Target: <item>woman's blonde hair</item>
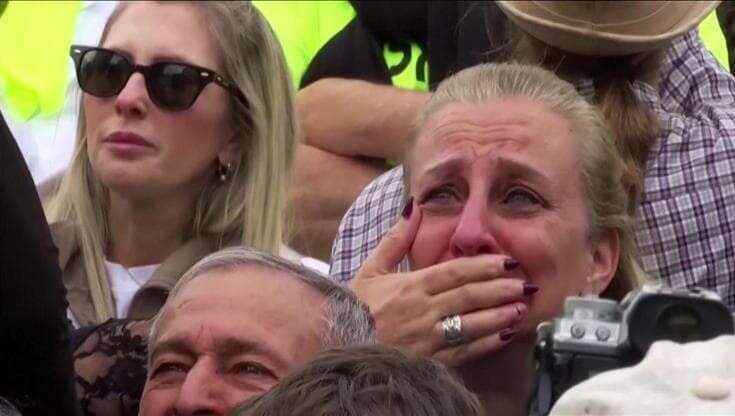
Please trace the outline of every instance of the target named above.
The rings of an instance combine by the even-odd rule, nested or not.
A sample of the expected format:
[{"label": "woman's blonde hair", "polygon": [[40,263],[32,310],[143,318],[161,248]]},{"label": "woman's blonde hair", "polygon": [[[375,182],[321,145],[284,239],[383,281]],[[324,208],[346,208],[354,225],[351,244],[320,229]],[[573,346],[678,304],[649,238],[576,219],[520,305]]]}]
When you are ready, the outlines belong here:
[{"label": "woman's blonde hair", "polygon": [[619,301],[626,293],[644,283],[644,275],[638,263],[638,256],[632,228],[635,220],[628,209],[630,196],[625,190],[623,180],[625,172],[625,164],[616,150],[611,132],[599,112],[578,93],[573,85],[560,79],[552,73],[536,66],[509,63],[505,64],[485,64],[466,69],[443,81],[418,117],[416,130],[418,134],[431,115],[452,103],[483,103],[515,97],[525,97],[543,104],[552,111],[564,118],[573,126],[579,144],[580,154],[579,166],[587,210],[590,238],[612,232],[618,233],[620,244],[620,258],[614,278],[602,295]]},{"label": "woman's blonde hair", "polygon": [[[208,30],[220,50],[224,69],[222,75],[234,83],[247,99],[247,107],[233,97],[230,101],[236,133],[241,142],[241,154],[227,182],[220,182],[214,171],[196,203],[189,228],[183,232],[186,239],[204,236],[215,238],[219,245],[232,240],[266,252],[277,253],[282,243],[285,232],[284,210],[290,185],[296,138],[296,125],[292,90],[285,60],[281,47],[266,20],[250,2],[203,1],[184,3],[196,8],[206,20]],[[76,145],[71,165],[47,207],[50,222],[67,221],[75,224],[96,316],[101,322],[114,315],[114,306],[104,260],[110,239],[108,191],[95,174],[91,166],[87,151],[86,122],[83,109],[80,104]],[[121,3],[107,22],[100,43],[104,42],[108,32],[127,4]]]},{"label": "woman's blonde hair", "polygon": [[530,36],[517,27],[512,27],[512,57],[518,62],[541,66],[552,71],[561,78],[571,82],[584,78],[590,78],[594,84],[594,92],[591,100],[603,115],[614,135],[614,143],[625,163],[624,186],[630,197],[629,210],[635,214],[643,188],[645,170],[650,150],[660,136],[660,122],[656,114],[639,101],[632,88],[632,83],[637,79],[642,79],[656,86],[662,54],[658,50],[645,57],[634,55],[611,57],[597,57],[576,55],[551,46]]}]

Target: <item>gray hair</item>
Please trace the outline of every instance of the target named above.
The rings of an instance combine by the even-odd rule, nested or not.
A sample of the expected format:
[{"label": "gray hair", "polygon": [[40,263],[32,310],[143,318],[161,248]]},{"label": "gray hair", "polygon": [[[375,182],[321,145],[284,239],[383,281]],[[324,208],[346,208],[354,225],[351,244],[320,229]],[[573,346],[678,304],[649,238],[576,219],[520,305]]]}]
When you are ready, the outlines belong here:
[{"label": "gray hair", "polygon": [[[367,306],[353,293],[347,288],[335,283],[325,276],[313,270],[277,256],[243,247],[230,247],[208,255],[193,266],[181,277],[170,293],[166,305],[193,280],[209,272],[216,270],[232,270],[248,266],[258,266],[283,272],[315,289],[326,298],[326,307],[325,326],[320,336],[323,349],[360,345],[370,345],[376,343],[373,318]],[[158,337],[162,318],[167,308],[165,304],[153,319],[149,339],[149,345],[153,344]],[[245,273],[242,278],[248,278]]]},{"label": "gray hair", "polygon": [[[642,284],[646,278],[638,263],[638,255],[632,228],[635,221],[629,210],[630,198],[624,187],[625,164],[615,146],[613,135],[599,111],[579,94],[573,85],[559,78],[551,72],[540,67],[515,63],[500,64],[484,64],[462,70],[441,83],[417,119],[414,140],[431,116],[452,103],[474,103],[478,104],[515,97],[526,97],[540,103],[569,122],[574,129],[580,151],[579,170],[586,204],[590,237],[613,231],[618,233],[620,244],[620,261],[614,278],[602,296],[620,300],[626,293]],[[408,189],[410,173],[404,163],[404,178]],[[406,159],[410,161],[413,143],[408,148]]]},{"label": "gray hair", "polygon": [[10,402],[6,400],[2,397],[0,397],[0,416],[23,416]]}]

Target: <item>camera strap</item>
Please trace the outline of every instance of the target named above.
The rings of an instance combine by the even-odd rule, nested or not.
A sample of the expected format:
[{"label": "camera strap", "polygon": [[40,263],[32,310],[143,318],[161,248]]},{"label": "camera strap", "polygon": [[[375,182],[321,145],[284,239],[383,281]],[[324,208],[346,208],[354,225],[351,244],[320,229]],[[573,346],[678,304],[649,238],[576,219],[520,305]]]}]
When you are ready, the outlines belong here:
[{"label": "camera strap", "polygon": [[554,362],[551,339],[552,333],[547,333],[537,344],[534,349],[534,356],[535,370],[532,387],[532,392],[528,404],[528,412],[529,416],[547,416],[549,413],[554,400],[553,384],[551,378]]}]

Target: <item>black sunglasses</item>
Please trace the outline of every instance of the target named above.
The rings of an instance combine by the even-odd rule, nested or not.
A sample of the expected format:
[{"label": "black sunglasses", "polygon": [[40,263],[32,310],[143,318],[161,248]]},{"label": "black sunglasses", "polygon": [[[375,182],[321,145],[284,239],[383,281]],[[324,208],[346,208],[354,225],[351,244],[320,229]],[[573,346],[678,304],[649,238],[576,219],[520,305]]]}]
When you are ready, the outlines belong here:
[{"label": "black sunglasses", "polygon": [[79,86],[85,92],[96,97],[111,97],[120,93],[134,72],[139,72],[144,76],[146,88],[150,99],[158,106],[166,110],[179,111],[190,108],[206,85],[213,82],[231,93],[244,105],[248,108],[248,103],[242,92],[232,83],[227,81],[214,71],[198,66],[172,62],[158,62],[148,66],[134,64],[124,55],[115,51],[103,48],[75,45],[71,45],[70,54],[74,62]]}]

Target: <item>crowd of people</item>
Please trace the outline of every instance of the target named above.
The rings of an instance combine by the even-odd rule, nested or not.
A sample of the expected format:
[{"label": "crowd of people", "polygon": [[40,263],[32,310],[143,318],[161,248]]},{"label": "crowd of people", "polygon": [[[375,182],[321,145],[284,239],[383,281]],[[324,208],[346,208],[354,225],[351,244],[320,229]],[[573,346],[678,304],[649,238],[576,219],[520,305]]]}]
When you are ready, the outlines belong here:
[{"label": "crowd of people", "polygon": [[[618,300],[646,284],[710,289],[735,313],[735,211],[735,79],[707,52],[695,28],[717,8],[727,35],[732,5],[715,1],[681,2],[307,2],[290,5],[260,1],[120,2],[114,8],[95,45],[68,45],[80,92],[77,134],[72,159],[64,173],[38,191],[9,128],[0,116],[0,350],[5,358],[0,379],[1,414],[50,415],[468,415],[528,415],[534,375],[533,354],[539,324],[555,318],[570,295]],[[712,341],[674,346],[658,342],[638,367],[604,373],[564,395],[551,414],[735,413],[735,365],[717,366],[732,359],[735,336],[724,335]],[[693,358],[677,368],[676,392],[693,392],[674,407],[659,385],[639,383],[641,373],[663,375],[679,347]],[[654,391],[658,400],[629,401]],[[622,382],[631,393],[608,393]],[[322,273],[319,259],[329,261],[329,275]]]}]

